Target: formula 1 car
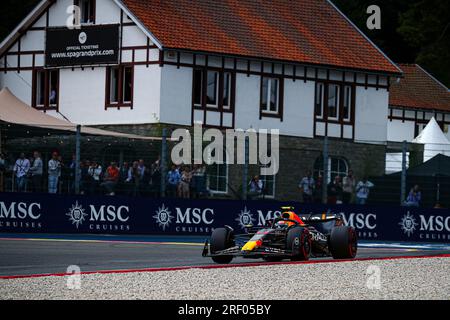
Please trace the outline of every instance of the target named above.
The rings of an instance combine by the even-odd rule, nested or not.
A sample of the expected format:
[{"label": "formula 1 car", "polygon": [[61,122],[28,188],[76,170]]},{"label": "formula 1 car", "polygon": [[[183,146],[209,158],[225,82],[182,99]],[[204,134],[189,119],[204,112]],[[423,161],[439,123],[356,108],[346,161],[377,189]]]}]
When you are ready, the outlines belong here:
[{"label": "formula 1 car", "polygon": [[357,252],[357,235],[354,228],[348,226],[344,226],[342,218],[339,214],[326,213],[306,215],[301,217],[293,212],[294,207],[282,207],[282,215],[267,222],[265,227],[257,228],[251,225],[246,226],[246,234],[235,235],[233,229],[229,226],[215,229],[212,233],[210,240],[205,242],[202,257],[211,257],[214,262],[222,264],[230,263],[234,257],[239,257],[257,259],[261,258],[267,261],[275,262],[287,259],[294,261],[307,260],[311,257],[332,257],[336,259],[351,259],[355,257]]}]

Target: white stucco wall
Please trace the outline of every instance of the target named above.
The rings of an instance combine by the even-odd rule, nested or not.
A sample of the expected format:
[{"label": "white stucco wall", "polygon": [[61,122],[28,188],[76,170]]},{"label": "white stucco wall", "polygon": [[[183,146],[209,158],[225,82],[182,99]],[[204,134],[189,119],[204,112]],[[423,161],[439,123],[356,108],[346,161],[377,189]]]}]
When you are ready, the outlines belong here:
[{"label": "white stucco wall", "polygon": [[355,140],[363,142],[383,142],[387,140],[388,102],[389,98],[389,94],[387,90],[383,89],[376,90],[376,88],[367,88],[358,86],[356,90],[355,121]]}]

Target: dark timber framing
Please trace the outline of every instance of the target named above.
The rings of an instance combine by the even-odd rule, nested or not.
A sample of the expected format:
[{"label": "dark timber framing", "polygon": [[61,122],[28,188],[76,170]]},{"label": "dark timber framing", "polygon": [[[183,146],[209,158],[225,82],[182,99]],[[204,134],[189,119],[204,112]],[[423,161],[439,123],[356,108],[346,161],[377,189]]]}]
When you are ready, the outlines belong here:
[{"label": "dark timber framing", "polygon": [[[328,136],[328,130],[329,124],[336,124],[340,126],[340,139],[354,140],[355,136],[355,120],[356,98],[356,85],[343,81],[337,81],[318,79],[315,86],[314,93],[314,130],[314,137]],[[328,119],[328,87],[330,84],[339,86],[339,110],[338,119]],[[322,116],[320,117],[316,115],[316,110],[317,84],[322,82],[324,91],[322,96],[323,100],[323,105]],[[343,106],[344,100],[344,92],[347,85],[351,87],[350,111],[350,119],[344,119],[344,110]],[[317,123],[325,123],[325,130],[324,135],[317,135]],[[352,133],[351,139],[344,136],[344,127],[351,127]]]}]

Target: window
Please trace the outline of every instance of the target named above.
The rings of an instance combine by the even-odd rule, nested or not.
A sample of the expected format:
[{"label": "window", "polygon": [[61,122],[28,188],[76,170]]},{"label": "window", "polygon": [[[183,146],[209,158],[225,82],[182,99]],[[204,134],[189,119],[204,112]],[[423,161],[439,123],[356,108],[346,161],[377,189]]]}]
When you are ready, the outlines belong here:
[{"label": "window", "polygon": [[209,166],[207,170],[208,188],[211,192],[216,193],[228,193],[228,168],[226,163],[221,164],[214,164]]},{"label": "window", "polygon": [[202,104],[202,100],[203,94],[202,96],[203,78],[203,74],[202,70],[194,70],[194,78],[193,87],[194,105],[201,106]]},{"label": "window", "polygon": [[[233,77],[231,72],[224,72],[202,69],[194,69],[193,86],[193,103],[195,107],[221,108],[225,110],[231,110],[232,98],[232,85]],[[205,107],[203,99],[205,96]]]},{"label": "window", "polygon": [[280,98],[282,94],[280,88],[280,79],[276,78],[262,77],[261,84],[261,114],[269,114],[280,115],[280,105],[281,107]]},{"label": "window", "polygon": [[[336,157],[328,157],[327,171],[328,170],[327,182],[329,182],[337,176],[345,177],[348,173],[349,168],[346,160],[342,158]],[[314,164],[314,177],[316,178],[324,175],[323,156],[319,156],[316,160]]]},{"label": "window", "polygon": [[106,107],[132,107],[133,97],[133,83],[134,85],[133,66],[117,66],[107,68],[107,84],[106,103]]},{"label": "window", "polygon": [[59,93],[59,70],[45,70],[41,69],[34,72],[33,83],[33,99],[32,104],[34,108],[41,109],[58,109]]},{"label": "window", "polygon": [[271,198],[275,197],[275,175],[261,175],[260,178],[263,183],[263,189],[264,187],[263,196],[266,197],[271,197]]},{"label": "window", "polygon": [[348,85],[347,85],[343,87],[344,92],[343,99],[342,113],[343,120],[347,120],[347,121],[351,119],[351,109],[352,91],[352,87]]},{"label": "window", "polygon": [[225,74],[224,72],[223,83],[223,95],[222,99],[223,109],[230,109],[231,107],[231,82],[232,80],[231,73],[226,72]]},{"label": "window", "polygon": [[315,92],[315,115],[316,119],[332,120],[337,121],[350,122],[352,118],[352,112],[354,108],[354,87],[351,85],[346,85],[335,83],[327,83],[317,82]]},{"label": "window", "polygon": [[316,83],[316,87],[315,106],[315,111],[316,117],[321,118],[323,117],[324,103],[324,84],[322,83]]},{"label": "window", "polygon": [[95,23],[95,0],[74,0],[74,5],[78,6],[80,9],[80,23],[83,24],[91,24]]},{"label": "window", "polygon": [[206,97],[207,99],[206,103],[208,106],[212,106],[217,107],[218,103],[218,97],[219,79],[218,72],[214,71],[207,71],[207,93]]},{"label": "window", "polygon": [[338,119],[338,118],[339,110],[338,112],[339,104],[339,86],[334,84],[330,84],[328,87],[328,118],[334,119]]}]

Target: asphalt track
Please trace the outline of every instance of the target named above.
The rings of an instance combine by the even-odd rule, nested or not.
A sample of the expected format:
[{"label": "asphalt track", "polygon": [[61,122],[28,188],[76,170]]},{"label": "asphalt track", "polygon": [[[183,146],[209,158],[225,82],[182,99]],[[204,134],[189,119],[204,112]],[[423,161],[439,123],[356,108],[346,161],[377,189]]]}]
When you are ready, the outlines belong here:
[{"label": "asphalt track", "polygon": [[[33,235],[0,234],[0,276],[22,276],[48,274],[61,274],[67,271],[68,266],[76,265],[84,272],[145,269],[152,268],[170,268],[215,265],[210,259],[200,257],[205,237],[138,237],[134,236],[124,237],[105,236]],[[362,242],[358,250],[357,258],[382,258],[412,256],[432,256],[450,253],[450,245],[376,243]],[[252,262],[259,262],[259,260],[236,259],[232,262],[238,264]]]}]

